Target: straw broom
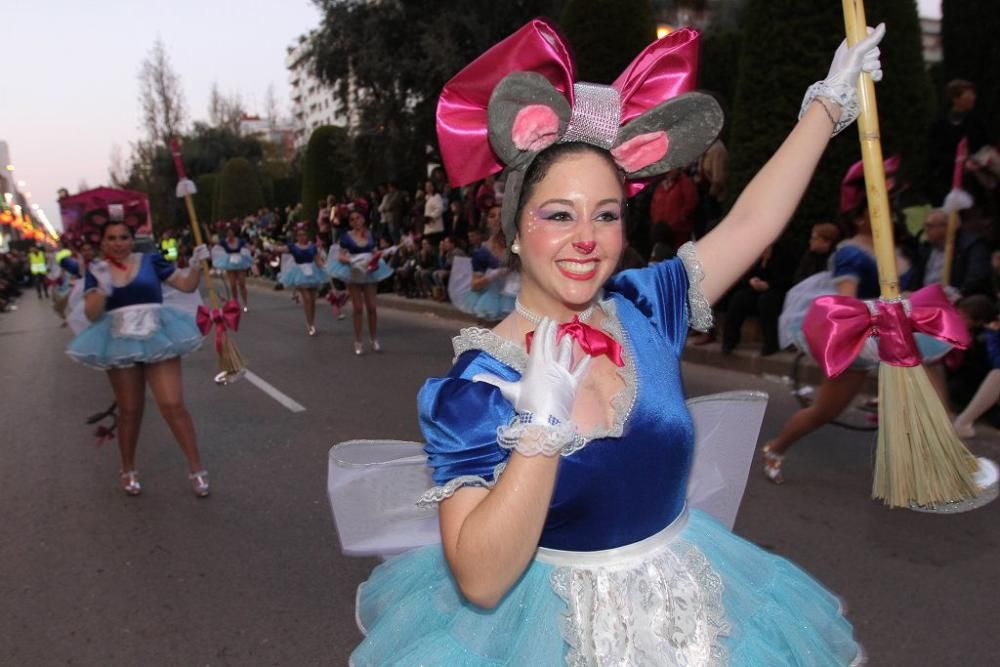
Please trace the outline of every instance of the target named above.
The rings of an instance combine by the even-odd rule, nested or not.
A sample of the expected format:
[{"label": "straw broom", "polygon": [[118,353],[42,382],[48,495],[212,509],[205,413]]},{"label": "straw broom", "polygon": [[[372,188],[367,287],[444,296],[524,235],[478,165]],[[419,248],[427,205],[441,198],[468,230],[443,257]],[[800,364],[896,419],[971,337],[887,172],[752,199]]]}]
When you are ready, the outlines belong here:
[{"label": "straw broom", "polygon": [[[240,379],[246,371],[246,363],[232,337],[233,331],[226,330],[222,341],[221,350],[218,356],[218,366],[221,372],[214,377],[217,384],[226,384]],[[204,239],[195,208],[191,197],[193,186],[189,181],[190,187],[180,188],[183,192],[183,196],[196,246],[204,244]],[[172,138],[170,142],[170,147],[178,174],[179,183],[184,183],[186,177],[177,140]],[[206,274],[206,285],[211,311],[217,311],[220,307],[220,299],[215,289],[210,275]],[[221,325],[216,323],[217,327]]]},{"label": "straw broom", "polygon": [[[942,284],[946,286],[950,285],[955,249],[955,242],[961,213],[956,209],[949,212],[942,276]],[[964,164],[968,155],[968,140],[964,136],[957,145],[952,185],[952,191],[961,189],[964,171]]]},{"label": "straw broom", "polygon": [[[957,436],[923,366],[899,367],[884,362],[879,365],[879,425],[872,495],[891,507],[929,507],[974,498],[980,493],[971,475],[978,470],[978,463]],[[884,172],[874,85],[868,73],[862,73],[858,88],[861,111],[858,123],[874,245],[883,300],[898,300],[900,296],[891,218]],[[842,0],[848,44],[853,45],[867,35],[863,0]]]}]

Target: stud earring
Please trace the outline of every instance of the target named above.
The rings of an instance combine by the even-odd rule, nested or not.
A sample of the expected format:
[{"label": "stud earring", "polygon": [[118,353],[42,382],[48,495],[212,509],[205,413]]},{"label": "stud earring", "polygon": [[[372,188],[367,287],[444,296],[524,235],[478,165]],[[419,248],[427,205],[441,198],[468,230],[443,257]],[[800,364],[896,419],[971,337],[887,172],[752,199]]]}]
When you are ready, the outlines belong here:
[{"label": "stud earring", "polygon": [[513,254],[519,254],[520,252],[520,245],[518,240],[514,240],[512,244],[511,245],[510,249]]}]

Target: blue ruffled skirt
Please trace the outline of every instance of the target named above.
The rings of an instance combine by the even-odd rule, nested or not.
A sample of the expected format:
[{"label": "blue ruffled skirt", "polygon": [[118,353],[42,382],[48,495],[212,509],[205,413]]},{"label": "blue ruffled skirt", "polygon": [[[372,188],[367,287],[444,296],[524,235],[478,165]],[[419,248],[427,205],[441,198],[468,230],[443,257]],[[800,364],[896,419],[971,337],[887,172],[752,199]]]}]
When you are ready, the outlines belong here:
[{"label": "blue ruffled skirt", "polygon": [[308,266],[312,267],[311,274],[307,274],[301,267],[306,265],[293,264],[286,270],[282,271],[279,280],[285,286],[291,288],[317,288],[329,281],[329,277],[326,271],[322,267],[314,263]]},{"label": "blue ruffled skirt", "polygon": [[498,321],[503,319],[514,310],[515,302],[515,297],[503,293],[502,281],[494,281],[484,290],[478,291],[471,291],[465,294],[460,309],[485,320]]},{"label": "blue ruffled skirt", "polygon": [[[567,603],[553,589],[555,566],[536,559],[494,610],[483,610],[462,599],[438,544],[403,553],[379,566],[358,590],[357,621],[366,638],[352,655],[350,664],[356,667],[380,665],[412,666],[423,665],[471,666],[502,665],[562,666],[572,648],[565,640]],[[863,656],[837,598],[793,564],[738,537],[706,515],[694,510],[676,540],[700,550],[713,572],[710,585],[721,597],[720,633],[713,644],[713,663],[745,667],[820,667],[858,664]],[[683,615],[683,598],[664,613]]]},{"label": "blue ruffled skirt", "polygon": [[71,359],[93,368],[103,370],[133,366],[138,363],[153,363],[185,355],[199,348],[203,338],[192,316],[169,306],[163,306],[158,309],[159,325],[155,331],[139,337],[117,335],[113,333],[113,311],[106,313],[77,335],[68,346],[66,352]]},{"label": "blue ruffled skirt", "polygon": [[252,267],[253,261],[252,257],[249,257],[240,253],[227,253],[225,260],[217,264],[213,262],[213,267],[225,271],[241,271],[248,270]]},{"label": "blue ruffled skirt", "polygon": [[335,257],[331,257],[327,264],[326,268],[331,277],[350,284],[372,284],[380,282],[391,276],[394,270],[385,263],[385,261],[380,259],[376,268],[374,271],[359,272],[356,271],[352,272],[350,264],[341,262]]}]

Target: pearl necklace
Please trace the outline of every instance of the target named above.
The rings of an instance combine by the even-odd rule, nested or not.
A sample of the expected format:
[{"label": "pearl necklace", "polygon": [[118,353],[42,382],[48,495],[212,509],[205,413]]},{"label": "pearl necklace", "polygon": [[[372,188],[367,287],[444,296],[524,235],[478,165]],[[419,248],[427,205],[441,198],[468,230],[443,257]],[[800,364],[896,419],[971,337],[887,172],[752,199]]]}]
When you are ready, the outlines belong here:
[{"label": "pearl necklace", "polygon": [[[517,313],[530,322],[536,325],[542,321],[542,316],[535,313],[523,305],[517,297],[515,303],[515,309]],[[578,315],[580,322],[587,322],[593,314],[595,307],[593,304]]]}]

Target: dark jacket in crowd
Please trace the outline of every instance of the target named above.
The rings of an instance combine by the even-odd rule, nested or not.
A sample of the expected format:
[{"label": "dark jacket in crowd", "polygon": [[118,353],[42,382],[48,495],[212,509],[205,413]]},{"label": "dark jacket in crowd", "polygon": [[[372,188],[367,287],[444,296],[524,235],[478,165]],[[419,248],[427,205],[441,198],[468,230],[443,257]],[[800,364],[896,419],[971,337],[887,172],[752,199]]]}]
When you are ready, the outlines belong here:
[{"label": "dark jacket in crowd", "polygon": [[[976,294],[982,294],[993,298],[991,257],[989,245],[983,238],[975,234],[960,230],[956,240],[956,246],[951,275],[950,284],[965,296]],[[904,289],[912,291],[925,286],[925,271],[933,248],[930,243],[924,242],[919,245],[913,261],[913,268],[905,275]]]}]

